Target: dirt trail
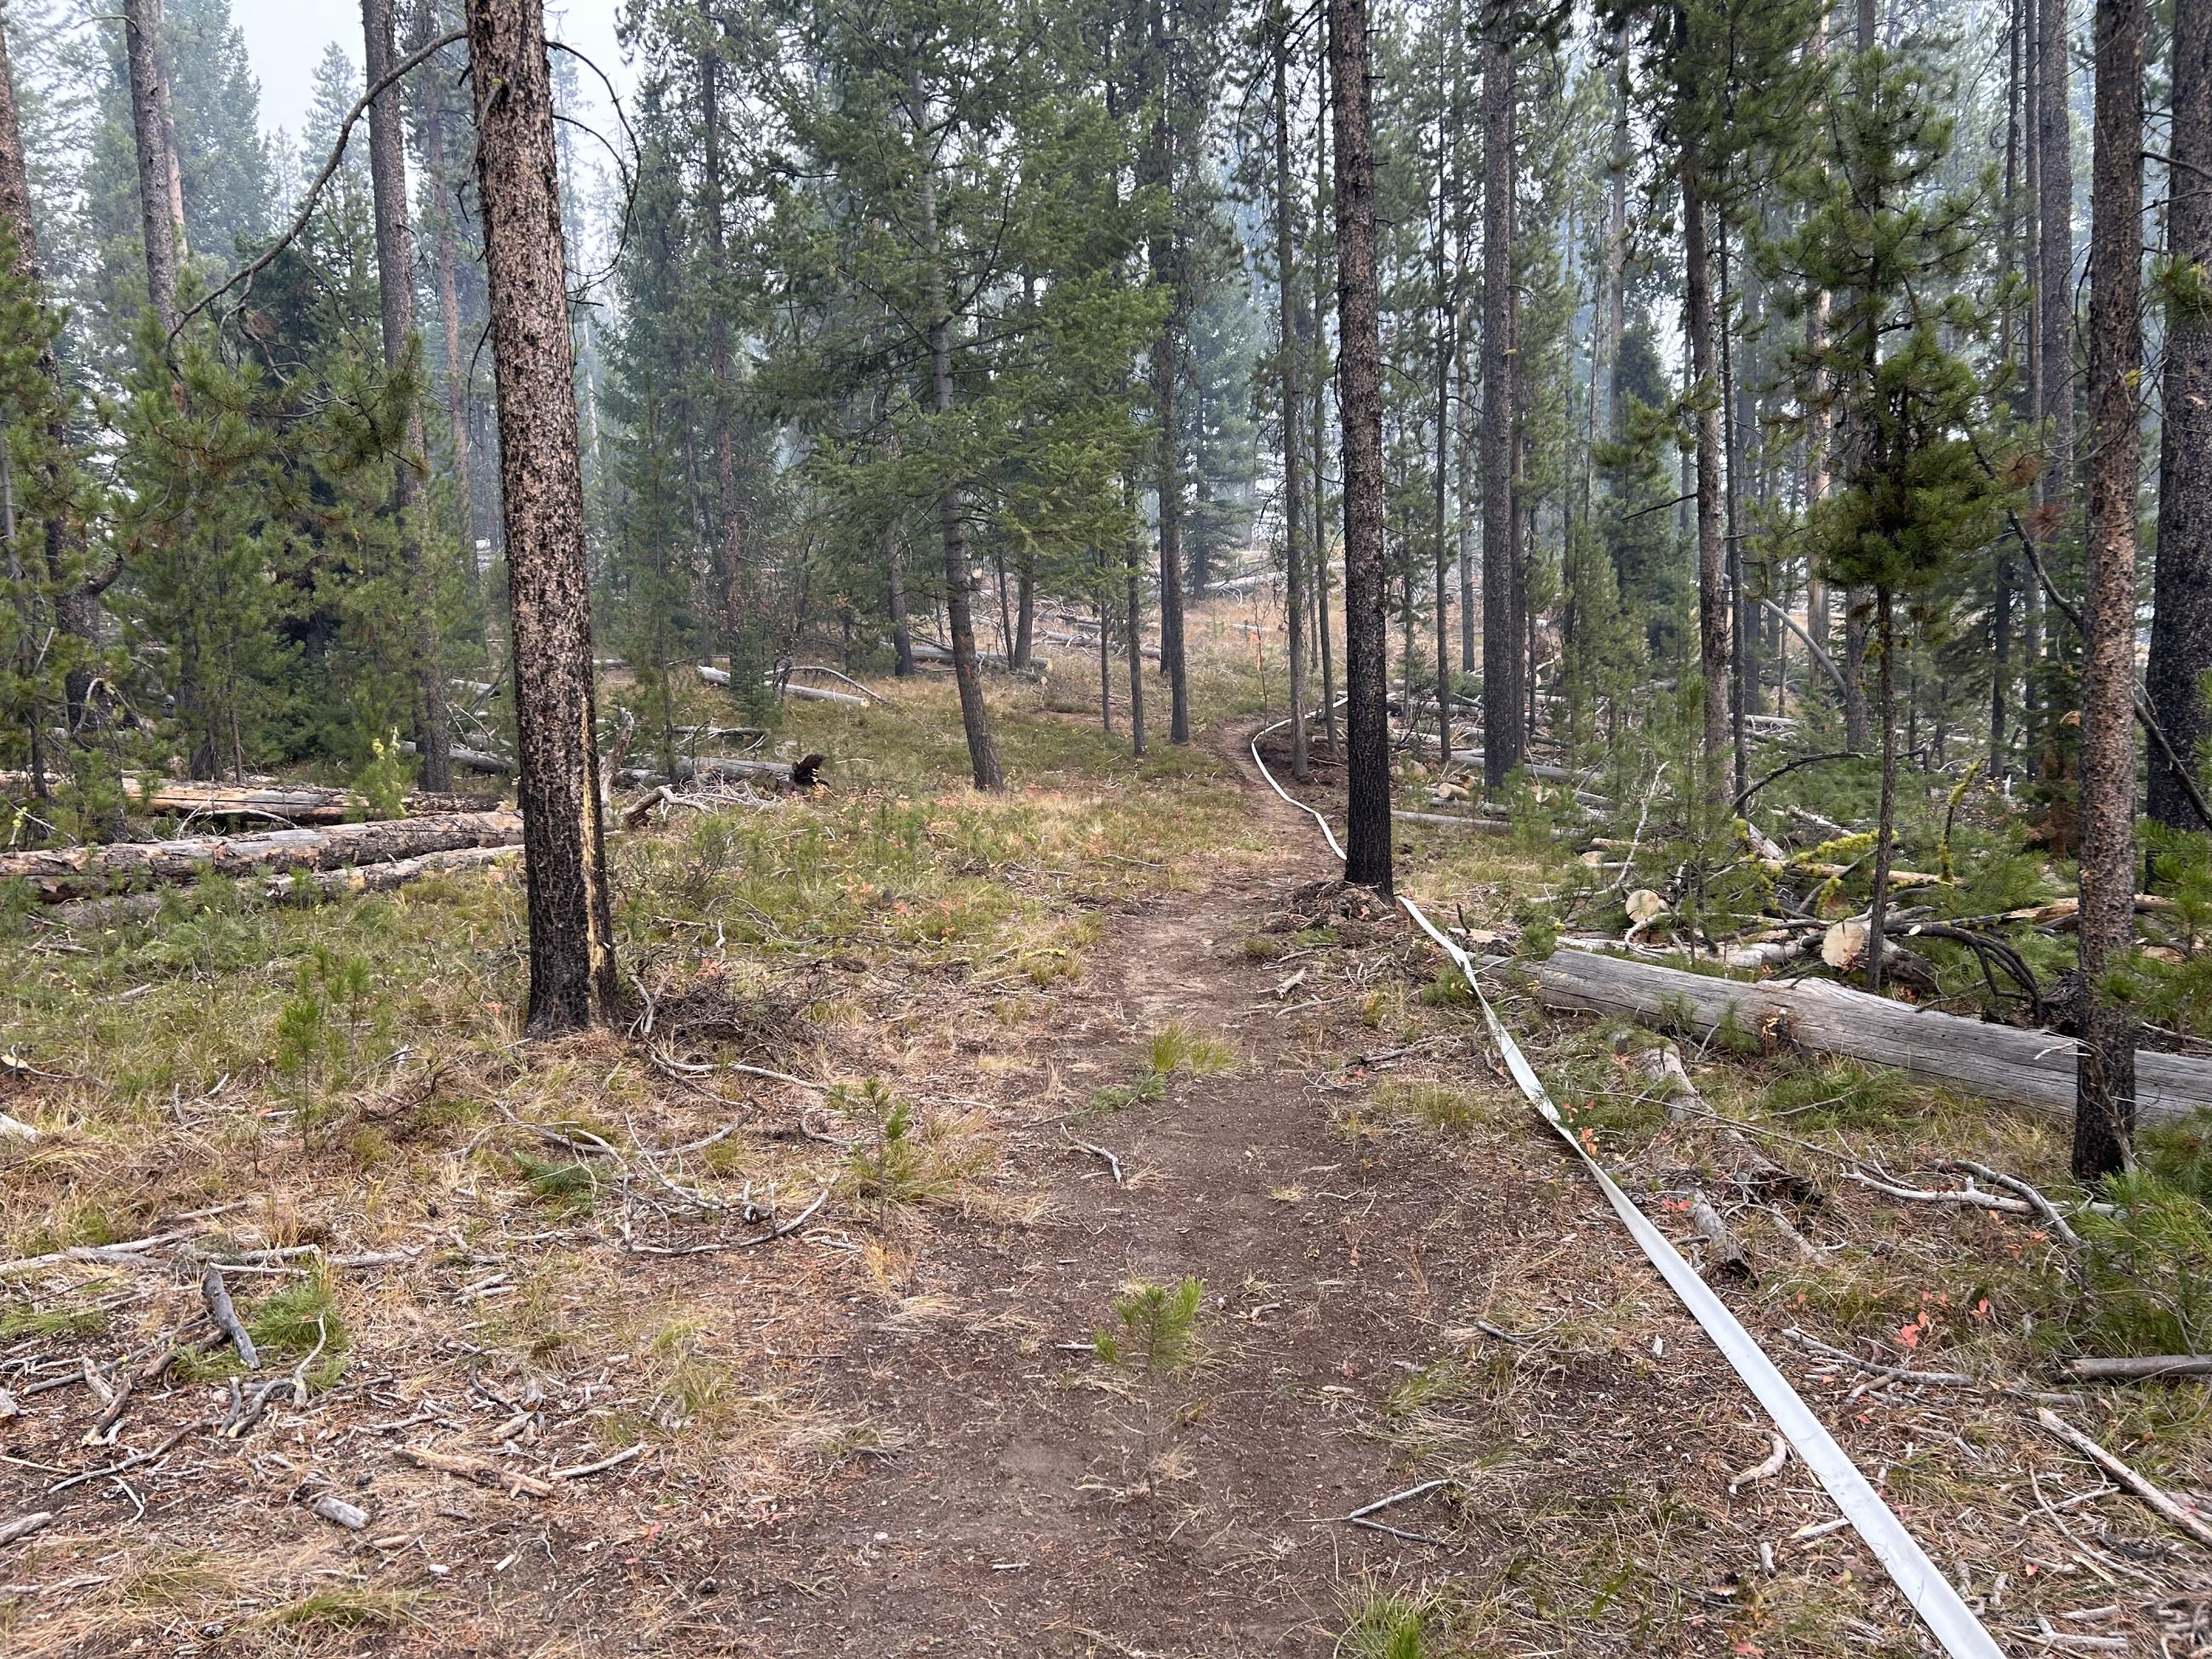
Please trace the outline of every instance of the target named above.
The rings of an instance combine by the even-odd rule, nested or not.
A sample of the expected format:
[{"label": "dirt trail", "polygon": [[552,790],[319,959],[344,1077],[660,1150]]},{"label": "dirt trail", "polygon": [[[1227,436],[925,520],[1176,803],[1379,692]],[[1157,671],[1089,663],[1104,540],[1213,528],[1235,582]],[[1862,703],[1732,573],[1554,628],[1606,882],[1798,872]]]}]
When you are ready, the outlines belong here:
[{"label": "dirt trail", "polygon": [[[1364,1088],[1292,1065],[1276,989],[1289,970],[1247,960],[1242,942],[1294,885],[1333,873],[1307,820],[1267,791],[1242,749],[1225,743],[1277,847],[1263,863],[1114,925],[1033,1078],[1038,1109],[1009,1133],[1005,1157],[1042,1181],[1050,1211],[1043,1224],[957,1230],[932,1240],[902,1308],[864,1324],[830,1368],[825,1404],[907,1431],[907,1449],[856,1476],[791,1536],[728,1566],[749,1583],[759,1651],[781,1653],[1317,1654],[1328,1652],[1347,1584],[1432,1565],[1432,1549],[1326,1520],[1404,1486],[1403,1462],[1374,1431],[1378,1399],[1426,1357],[1483,1260],[1485,1230],[1516,1207],[1506,1191],[1470,1194],[1457,1171],[1417,1145],[1356,1144],[1331,1131],[1331,1110]],[[1201,1277],[1207,1364],[1188,1382],[1115,1392],[1088,1344],[1126,1280]],[[1233,1046],[1237,1062],[1224,1073],[1176,1079],[1164,1100],[1079,1119],[1076,1133],[1115,1152],[1129,1180],[1116,1187],[1101,1161],[1069,1147],[1059,1126],[1097,1087],[1142,1075],[1151,1033],[1174,1019]],[[1184,1474],[1149,1495],[1123,1496],[1164,1446]],[[1419,1531],[1422,1513],[1411,1506],[1389,1518]]]}]

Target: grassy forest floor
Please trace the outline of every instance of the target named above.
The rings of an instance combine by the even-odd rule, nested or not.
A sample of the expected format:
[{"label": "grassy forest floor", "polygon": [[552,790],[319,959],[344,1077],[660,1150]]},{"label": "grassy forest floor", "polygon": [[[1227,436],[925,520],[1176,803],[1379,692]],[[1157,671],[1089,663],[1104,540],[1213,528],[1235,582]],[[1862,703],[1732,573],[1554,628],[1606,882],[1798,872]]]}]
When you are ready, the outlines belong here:
[{"label": "grassy forest floor", "polygon": [[[1746,1481],[1773,1443],[1752,1400],[1498,1069],[1465,992],[1403,918],[1338,888],[1310,822],[1266,790],[1246,752],[1262,697],[1246,641],[1202,623],[1194,744],[1136,761],[1097,726],[1095,665],[992,691],[1012,791],[969,793],[950,683],[878,684],[882,708],[793,708],[778,741],[831,757],[823,792],[653,824],[615,842],[620,948],[636,1021],[625,1033],[523,1044],[520,898],[509,873],[454,875],[311,908],[252,905],[210,886],[147,920],[69,931],[15,912],[0,941],[0,1105],[44,1133],[0,1147],[0,1518],[55,1517],[0,1553],[0,1648],[20,1654],[1347,1655],[1922,1653],[1927,1644],[1902,1600],[1797,1462]],[[2035,1425],[2039,1370],[2081,1293],[2034,1218],[1897,1203],[1842,1176],[1852,1158],[1909,1177],[1967,1157],[2057,1188],[2065,1147],[2053,1127],[1830,1060],[1717,1050],[1686,1056],[1717,1118],[1674,1115],[1604,1026],[1501,1003],[1551,1088],[1648,1212],[1686,1239],[1684,1193],[1717,1182],[1747,1129],[1806,1188],[1730,1206],[1756,1274],[1723,1292],[2011,1652],[2212,1651],[2212,1559]],[[2171,1491],[2212,1490],[2212,1410],[2203,1382],[2067,1390],[2066,1414]],[[1502,928],[1575,849],[1415,828],[1403,844],[1404,885],[1441,915]],[[203,1342],[109,1409],[88,1378],[143,1373],[199,1315],[206,1258],[222,1258],[262,1370]],[[2017,1389],[1901,1383],[1795,1345],[1790,1329],[1868,1358],[2015,1382]],[[1338,1517],[1426,1480],[1443,1483],[1359,1528]],[[216,1429],[268,1378],[289,1379],[241,1432]],[[357,1531],[315,1512],[334,1498],[366,1513]]]}]

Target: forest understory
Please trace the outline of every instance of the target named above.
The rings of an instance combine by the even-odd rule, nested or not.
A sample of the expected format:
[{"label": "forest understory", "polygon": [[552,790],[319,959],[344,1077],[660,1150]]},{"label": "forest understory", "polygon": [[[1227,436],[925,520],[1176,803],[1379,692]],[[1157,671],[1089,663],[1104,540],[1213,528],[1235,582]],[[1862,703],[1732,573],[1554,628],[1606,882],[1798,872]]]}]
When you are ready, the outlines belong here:
[{"label": "forest understory", "polygon": [[[3,1109],[37,1134],[1,1143],[0,1533],[47,1516],[0,1550],[0,1629],[9,1653],[1356,1655],[1923,1652],[1912,1613],[1503,1071],[1462,981],[1401,912],[1339,881],[1310,819],[1275,799],[1250,763],[1267,663],[1217,610],[1194,617],[1194,744],[1130,760],[1073,673],[991,687],[1012,793],[970,792],[950,683],[877,681],[880,705],[793,705],[777,745],[831,757],[813,790],[655,811],[612,848],[629,1024],[611,1033],[523,1042],[521,899],[511,866],[432,875],[390,891],[276,905],[212,878],[139,911],[10,916]],[[2212,1646],[2212,1555],[2039,1424],[2051,1409],[2180,1503],[2212,1507],[2212,1415],[2203,1380],[2093,1384],[2062,1374],[2091,1291],[2041,1215],[1896,1198],[1869,1183],[1954,1192],[1966,1159],[2066,1201],[2064,1126],[1742,1035],[1678,1048],[1698,1108],[1644,1059],[1658,1033],[1551,1013],[1501,968],[1498,1006],[1585,1141],[1709,1276],[2008,1651],[2189,1654]],[[1400,888],[1497,951],[1575,881],[1579,842],[1530,823],[1510,836],[1401,824]],[[210,1263],[257,1355],[210,1326]],[[1693,1202],[1718,1212],[1741,1260],[1699,1236]],[[1325,750],[1303,799],[1340,800]]]}]

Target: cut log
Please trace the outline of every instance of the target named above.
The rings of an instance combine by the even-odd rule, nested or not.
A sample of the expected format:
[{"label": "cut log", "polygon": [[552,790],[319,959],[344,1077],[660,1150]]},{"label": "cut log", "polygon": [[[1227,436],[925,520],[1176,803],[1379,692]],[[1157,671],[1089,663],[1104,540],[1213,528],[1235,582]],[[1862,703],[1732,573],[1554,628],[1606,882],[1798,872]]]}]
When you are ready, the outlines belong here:
[{"label": "cut log", "polygon": [[1512,824],[1507,820],[1455,814],[1393,811],[1393,821],[1455,829],[1478,834],[1504,836],[1512,834]]},{"label": "cut log", "polygon": [[26,880],[40,898],[52,902],[131,882],[192,882],[210,872],[237,878],[263,877],[293,870],[333,871],[461,849],[512,846],[523,838],[520,813],[505,811],[439,814],[377,823],[289,830],[234,837],[204,836],[153,842],[119,843],[0,854],[0,880]]},{"label": "cut log", "polygon": [[[2025,1030],[1919,1009],[1821,980],[1730,981],[1626,957],[1565,948],[1535,968],[1534,975],[1545,1006],[1686,1026],[1703,1036],[1723,1025],[1781,1047],[1843,1055],[1871,1065],[1897,1067],[1965,1093],[2017,1103],[2045,1116],[2070,1122],[2075,1098],[2075,1052],[2073,1040],[2046,1030]],[[2146,1051],[2137,1054],[2137,1119],[2145,1125],[2174,1121],[2212,1103],[2212,1060]]]},{"label": "cut log", "polygon": [[770,782],[781,787],[804,789],[811,787],[817,780],[821,768],[826,764],[826,756],[812,752],[796,763],[720,757],[677,757],[676,761],[678,780],[688,781],[707,779]]}]

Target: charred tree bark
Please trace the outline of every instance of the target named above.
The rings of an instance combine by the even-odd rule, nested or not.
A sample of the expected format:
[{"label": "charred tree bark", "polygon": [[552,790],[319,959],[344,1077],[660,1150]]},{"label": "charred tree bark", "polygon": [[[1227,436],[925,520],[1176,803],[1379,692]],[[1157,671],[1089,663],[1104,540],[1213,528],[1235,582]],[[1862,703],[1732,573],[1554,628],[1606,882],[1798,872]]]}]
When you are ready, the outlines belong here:
[{"label": "charred tree bark", "polygon": [[1267,46],[1272,62],[1276,141],[1274,222],[1277,271],[1279,385],[1284,480],[1284,526],[1292,776],[1304,782],[1310,771],[1307,734],[1304,620],[1305,594],[1301,544],[1304,510],[1299,428],[1303,409],[1299,371],[1301,343],[1296,319],[1294,248],[1291,205],[1288,58],[1289,29],[1286,0],[1273,0],[1267,15]]},{"label": "charred tree bark", "polygon": [[1512,44],[1498,37],[1504,23],[1497,20],[1484,42],[1482,105],[1484,130],[1482,410],[1482,703],[1486,784],[1498,789],[1524,757],[1522,631],[1516,608],[1516,513],[1513,448],[1515,364],[1511,349],[1511,271],[1514,214],[1515,88]]},{"label": "charred tree bark", "polygon": [[167,86],[161,51],[161,0],[123,0],[126,59],[149,299],[166,332],[178,326],[177,289],[183,240]]},{"label": "charred tree bark", "polygon": [[2097,981],[2132,945],[2136,757],[2133,738],[2137,479],[2142,440],[2135,396],[2142,369],[2140,225],[2143,197],[2142,143],[2147,0],[2096,0],[2089,365],[2091,437],[2080,762],[2080,1055],[2072,1169],[2085,1181],[2122,1169],[2134,1125],[2134,1032],[2126,1008],[2106,995]]},{"label": "charred tree bark", "polygon": [[1346,880],[1389,894],[1393,884],[1383,552],[1384,519],[1379,295],[1376,266],[1376,227],[1366,0],[1330,0],[1327,11],[1336,161],[1336,218],[1339,250],[1340,389],[1345,502],[1348,790]]},{"label": "charred tree bark", "polygon": [[[394,471],[392,507],[398,526],[403,565],[415,618],[416,735],[422,787],[441,793],[451,788],[450,730],[435,621],[434,595],[425,578],[423,542],[415,483],[426,450],[419,400],[410,395],[402,453]],[[414,349],[413,258],[405,167],[402,92],[392,85],[371,100],[368,113],[370,162],[380,293],[382,356],[387,373],[397,375],[408,371]],[[386,78],[395,58],[392,0],[362,0],[366,77],[372,88]]]},{"label": "charred tree bark", "polygon": [[527,1030],[541,1036],[610,1022],[618,1001],[596,757],[593,672],[577,410],[573,387],[563,241],[547,51],[538,0],[468,0],[466,10],[478,128],[477,184],[483,221],[512,616],[520,803],[526,859],[531,968]]},{"label": "charred tree bark", "polygon": [[[2172,105],[2168,236],[2172,268],[2166,312],[2160,468],[2148,690],[2154,713],[2182,767],[2196,764],[2212,726],[2203,685],[2212,665],[2212,2],[2176,0],[2172,64]],[[2198,827],[2182,780],[2154,743],[2148,757],[2147,813],[2160,823],[2188,830]]]}]

